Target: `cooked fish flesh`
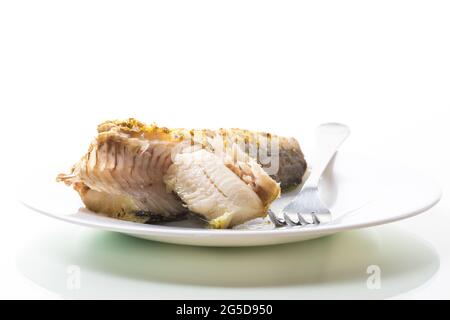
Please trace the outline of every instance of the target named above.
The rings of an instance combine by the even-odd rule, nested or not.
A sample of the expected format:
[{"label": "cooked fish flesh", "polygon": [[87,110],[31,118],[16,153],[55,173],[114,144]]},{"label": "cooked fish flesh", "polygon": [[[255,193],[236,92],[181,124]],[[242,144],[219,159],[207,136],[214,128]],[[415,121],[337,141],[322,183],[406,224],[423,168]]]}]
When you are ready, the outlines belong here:
[{"label": "cooked fish flesh", "polygon": [[[265,216],[270,203],[280,195],[280,186],[271,176],[281,183],[281,186],[287,187],[300,183],[307,166],[296,140],[235,129],[214,131],[208,130],[190,130],[161,128],[155,125],[148,126],[134,119],[129,119],[124,121],[107,121],[98,126],[98,136],[91,144],[87,153],[73,167],[70,174],[60,174],[57,179],[73,186],[88,209],[116,218],[144,223],[181,217],[190,211],[209,221],[212,227],[221,228],[228,228],[254,218]],[[252,156],[253,151],[268,149],[266,142],[280,140],[280,155],[278,171],[269,176],[273,168],[258,162],[262,153]],[[266,140],[261,143],[261,135]],[[294,178],[286,175],[291,172]]]},{"label": "cooked fish flesh", "polygon": [[220,137],[225,145],[237,144],[243,151],[255,159],[272,178],[280,183],[282,190],[286,190],[298,186],[301,182],[307,168],[307,164],[298,142],[295,138],[288,138],[275,135],[265,132],[256,132],[234,128],[230,129],[208,130],[189,130],[179,131],[176,133],[184,138],[203,142],[208,138]]},{"label": "cooked fish flesh", "polygon": [[99,134],[90,146],[88,151],[72,169],[69,175],[61,174],[57,179],[73,186],[79,193],[87,208],[93,211],[103,213],[118,218],[124,217],[128,220],[134,220],[126,215],[130,213],[136,216],[135,220],[139,222],[155,213],[162,218],[171,218],[187,211],[176,195],[167,191],[163,179],[164,174],[172,163],[171,158],[171,151],[177,144],[168,134],[158,128],[154,128],[144,133],[136,130],[129,121],[130,128],[112,125],[111,123],[104,123],[98,127]]},{"label": "cooked fish flesh", "polygon": [[[164,178],[169,190],[173,190],[182,200],[190,211],[200,214],[208,220],[214,228],[225,228],[236,225],[255,218],[265,216],[270,203],[279,196],[280,189],[277,183],[265,173],[261,166],[253,159],[246,156],[234,162],[232,155],[226,154],[221,156],[203,149],[195,151],[178,153]],[[240,152],[235,145],[232,151]]]}]

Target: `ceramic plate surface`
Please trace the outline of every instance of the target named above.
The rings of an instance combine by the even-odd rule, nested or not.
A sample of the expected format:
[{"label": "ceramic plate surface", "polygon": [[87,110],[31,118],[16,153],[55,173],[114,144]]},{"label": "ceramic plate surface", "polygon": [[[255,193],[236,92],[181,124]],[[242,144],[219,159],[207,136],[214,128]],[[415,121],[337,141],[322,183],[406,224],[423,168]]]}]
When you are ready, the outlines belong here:
[{"label": "ceramic plate surface", "polygon": [[[34,170],[33,179],[28,178],[21,188],[21,200],[27,207],[51,217],[75,224],[122,233],[141,238],[170,243],[205,246],[250,246],[280,244],[311,239],[343,231],[384,224],[414,216],[427,210],[437,203],[441,196],[441,189],[433,180],[400,164],[382,161],[352,153],[340,152],[336,157],[323,176],[320,187],[322,199],[330,208],[333,214],[333,221],[327,224],[316,226],[285,228],[276,228],[267,220],[261,219],[255,220],[231,230],[221,230],[205,229],[194,219],[158,225],[141,224],[117,220],[95,214],[85,209],[76,192],[60,183],[55,183],[56,172],[47,172],[43,170]],[[276,212],[289,202],[298,190],[294,190],[285,194],[272,205],[272,209]]]}]

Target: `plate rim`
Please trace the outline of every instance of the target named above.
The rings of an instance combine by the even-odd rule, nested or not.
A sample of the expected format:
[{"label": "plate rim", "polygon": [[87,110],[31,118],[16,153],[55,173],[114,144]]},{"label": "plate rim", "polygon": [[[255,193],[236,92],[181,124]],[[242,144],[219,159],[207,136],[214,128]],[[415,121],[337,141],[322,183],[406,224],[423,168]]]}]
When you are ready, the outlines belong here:
[{"label": "plate rim", "polygon": [[[388,167],[397,168],[401,167],[416,174],[427,180],[428,184],[432,187],[433,193],[429,200],[421,206],[412,210],[404,210],[392,215],[375,220],[355,222],[325,224],[320,226],[294,227],[282,228],[260,229],[206,229],[146,224],[119,220],[103,216],[106,220],[89,220],[77,217],[77,213],[68,214],[52,213],[35,207],[24,199],[20,198],[19,201],[22,205],[31,210],[52,218],[77,225],[133,235],[165,237],[169,236],[182,237],[194,237],[198,238],[215,236],[215,239],[222,238],[220,239],[235,237],[251,238],[257,236],[276,236],[285,237],[296,235],[321,235],[356,229],[364,228],[386,224],[412,217],[427,211],[433,207],[441,200],[443,193],[442,187],[431,177],[422,173],[422,172],[408,167],[396,165],[394,163]],[[367,158],[367,155],[362,154],[355,152],[349,152],[359,157]],[[371,202],[354,211],[355,212],[371,205]],[[98,217],[95,213],[88,212],[84,214],[91,214]],[[372,161],[375,159],[368,157]]]},{"label": "plate rim", "polygon": [[246,237],[275,235],[279,236],[297,234],[325,234],[338,232],[348,230],[364,228],[386,224],[406,219],[427,211],[436,205],[442,199],[442,191],[436,183],[435,185],[437,193],[434,200],[415,210],[401,213],[382,219],[366,222],[359,222],[343,224],[328,224],[324,225],[319,228],[314,226],[308,227],[300,227],[265,229],[253,230],[255,229],[204,229],[144,224],[126,221],[117,220],[113,218],[105,217],[111,225],[105,225],[105,223],[80,219],[69,215],[65,216],[50,213],[34,207],[21,200],[22,205],[34,211],[54,219],[78,225],[112,231],[130,234],[135,234],[151,236],[166,236],[166,235],[203,237],[210,236],[222,237],[235,236]]}]

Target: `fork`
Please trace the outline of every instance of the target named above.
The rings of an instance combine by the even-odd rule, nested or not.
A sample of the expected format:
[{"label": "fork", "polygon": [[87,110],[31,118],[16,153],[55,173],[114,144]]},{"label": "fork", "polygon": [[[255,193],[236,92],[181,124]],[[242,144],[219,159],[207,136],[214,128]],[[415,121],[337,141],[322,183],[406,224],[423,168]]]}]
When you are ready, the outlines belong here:
[{"label": "fork", "polygon": [[[282,209],[283,218],[279,218],[272,210],[268,210],[269,217],[275,226],[297,226],[316,225],[328,222],[332,219],[330,211],[320,198],[319,191],[319,183],[322,175],[330,162],[335,155],[338,149],[350,134],[350,130],[348,126],[338,123],[327,123],[319,126],[316,131],[316,140],[317,151],[315,164],[308,178],[304,184],[301,190],[289,204]],[[291,218],[292,213],[297,216],[296,220]]]}]

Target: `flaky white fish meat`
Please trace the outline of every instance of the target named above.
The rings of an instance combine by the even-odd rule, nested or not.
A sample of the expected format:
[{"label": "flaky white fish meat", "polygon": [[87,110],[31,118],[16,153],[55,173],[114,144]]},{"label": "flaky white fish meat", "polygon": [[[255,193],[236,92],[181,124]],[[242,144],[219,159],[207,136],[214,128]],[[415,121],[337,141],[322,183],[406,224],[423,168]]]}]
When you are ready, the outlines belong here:
[{"label": "flaky white fish meat", "polygon": [[[59,174],[57,180],[72,186],[79,194],[86,207],[92,211],[112,217],[135,222],[147,223],[180,218],[190,212],[198,215],[209,222],[210,226],[217,228],[229,228],[255,218],[265,216],[270,205],[280,194],[281,188],[287,188],[299,184],[306,169],[306,163],[296,140],[274,136],[266,133],[255,133],[239,129],[201,130],[168,129],[153,125],[149,126],[133,119],[122,121],[107,121],[98,126],[98,136],[91,144],[87,153],[73,167],[70,174]],[[275,166],[267,163],[266,158],[273,158],[275,148],[278,155]],[[277,142],[274,148],[269,147],[273,140]]]}]

